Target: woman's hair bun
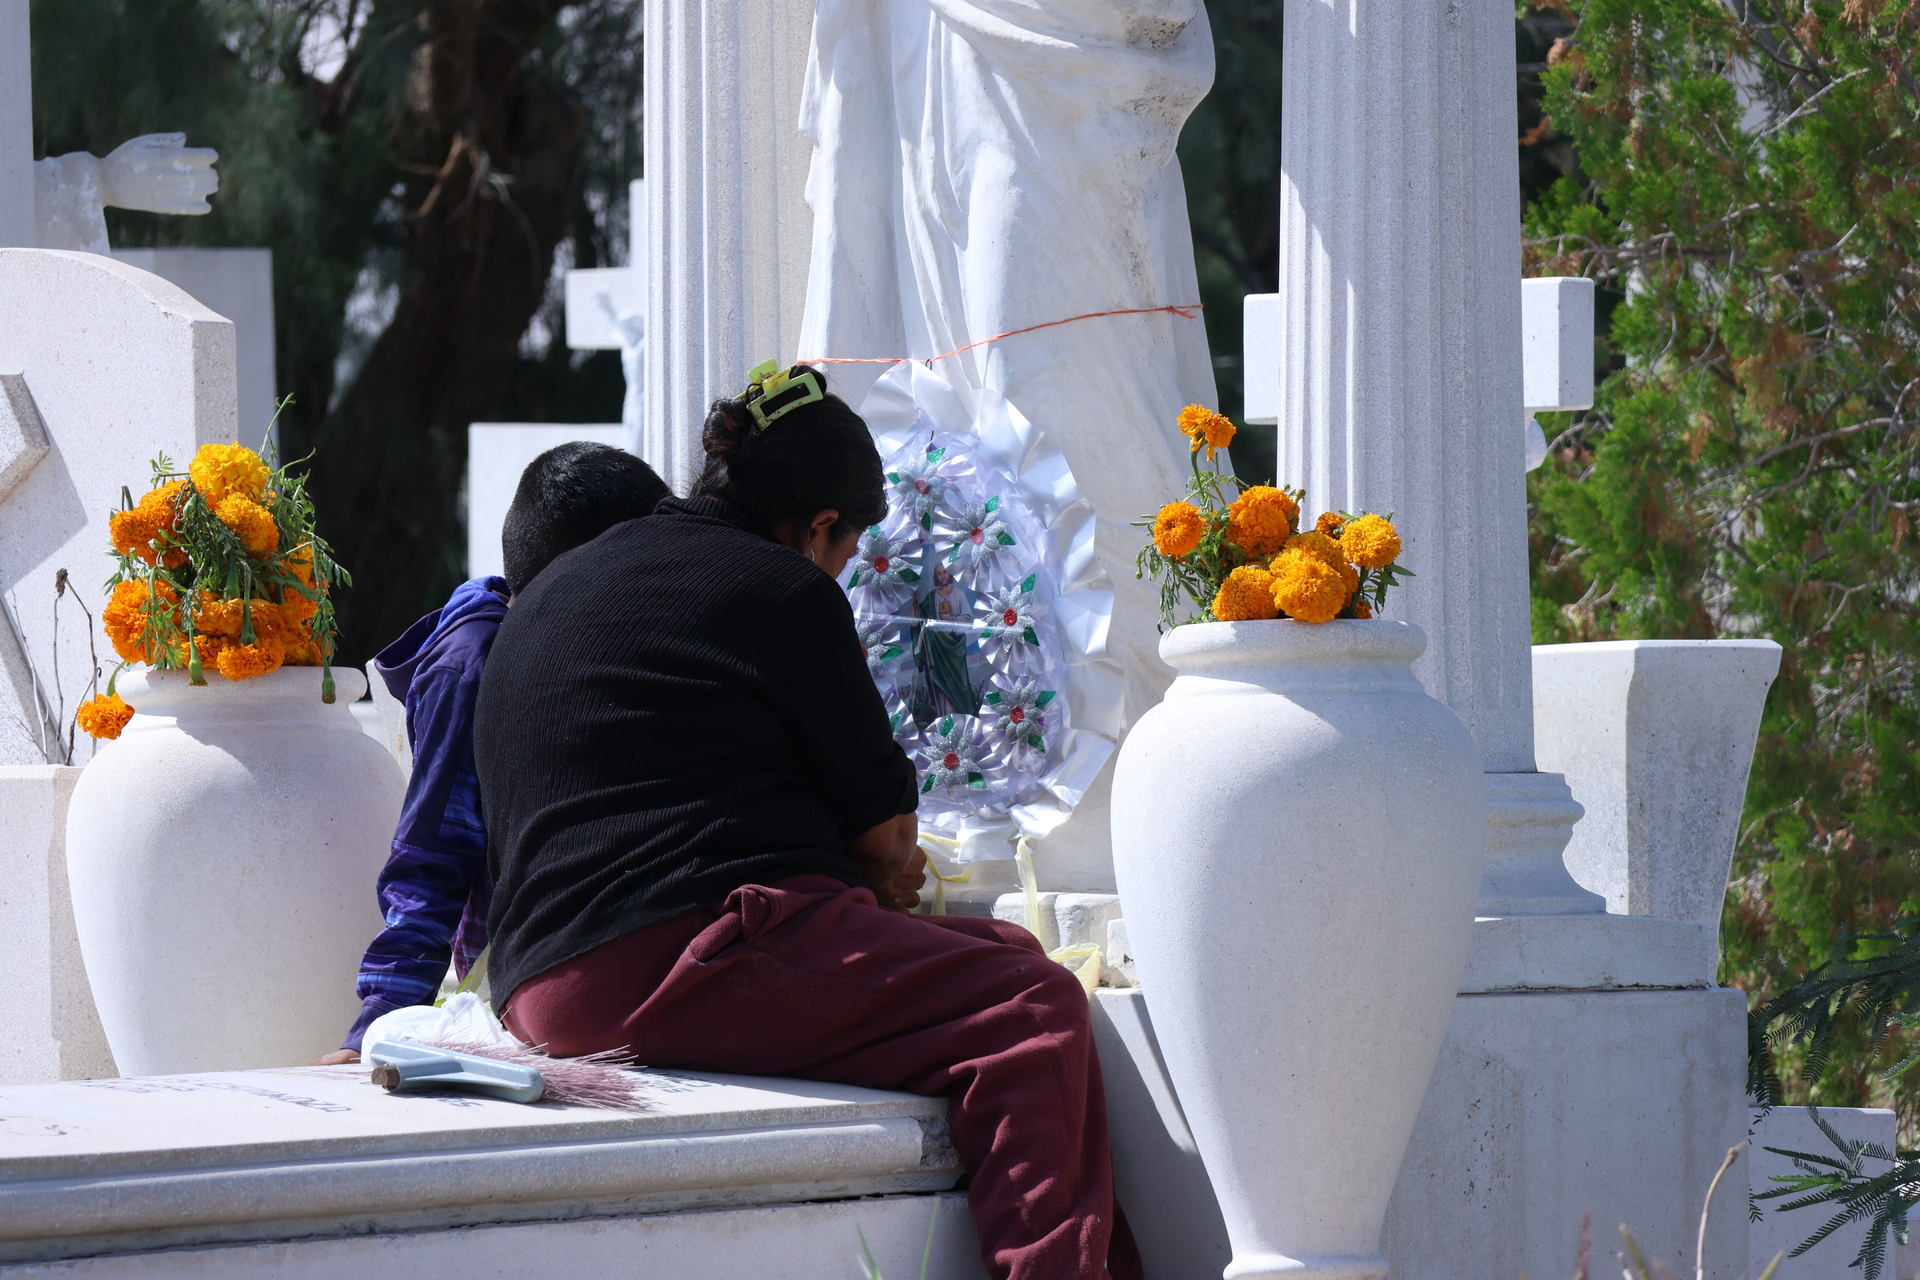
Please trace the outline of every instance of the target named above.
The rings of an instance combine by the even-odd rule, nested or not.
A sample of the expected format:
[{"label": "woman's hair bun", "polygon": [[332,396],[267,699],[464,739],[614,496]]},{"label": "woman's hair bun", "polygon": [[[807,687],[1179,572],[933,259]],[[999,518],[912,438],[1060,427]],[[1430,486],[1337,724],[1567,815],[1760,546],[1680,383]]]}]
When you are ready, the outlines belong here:
[{"label": "woman's hair bun", "polygon": [[709,459],[730,460],[738,456],[747,439],[753,434],[754,423],[743,399],[723,399],[712,402],[703,425],[702,436],[703,454]]}]

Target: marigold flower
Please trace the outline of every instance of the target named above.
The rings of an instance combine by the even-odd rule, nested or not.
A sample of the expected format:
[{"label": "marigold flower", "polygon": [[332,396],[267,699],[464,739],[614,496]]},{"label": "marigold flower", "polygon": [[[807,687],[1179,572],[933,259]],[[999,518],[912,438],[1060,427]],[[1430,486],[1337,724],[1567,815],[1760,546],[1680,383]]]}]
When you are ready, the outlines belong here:
[{"label": "marigold flower", "polygon": [[1346,523],[1340,534],[1340,547],[1350,562],[1361,567],[1379,569],[1392,565],[1402,550],[1402,543],[1393,524],[1379,515],[1367,514]]},{"label": "marigold flower", "polygon": [[292,666],[316,667],[322,665],[322,656],[317,642],[309,639],[287,643],[283,665]]},{"label": "marigold flower", "polygon": [[1236,435],[1236,429],[1230,419],[1199,404],[1191,404],[1180,411],[1177,420],[1178,427],[1191,441],[1190,451],[1196,452],[1204,445],[1208,448],[1207,461],[1213,461],[1217,449],[1229,446]]},{"label": "marigold flower", "polygon": [[146,645],[149,624],[154,617],[171,612],[178,603],[178,593],[164,580],[129,579],[117,584],[102,614],[103,629],[116,653],[123,661],[154,663],[159,656]]},{"label": "marigold flower", "polygon": [[236,493],[231,493],[218,504],[215,513],[222,523],[236,535],[248,553],[255,556],[266,556],[278,547],[279,531],[272,515],[263,507],[251,499]]},{"label": "marigold flower", "polygon": [[1341,544],[1317,530],[1291,536],[1285,544],[1285,550],[1309,555],[1321,561],[1331,568],[1342,573],[1348,568],[1348,563],[1341,550]]},{"label": "marigold flower", "polygon": [[218,655],[217,664],[220,674],[232,681],[240,681],[270,673],[280,667],[284,660],[284,648],[278,641],[262,639],[251,644],[226,646]]},{"label": "marigold flower", "polygon": [[1244,491],[1228,508],[1227,539],[1253,556],[1266,557],[1280,549],[1292,534],[1292,522],[1298,511],[1297,502],[1283,490],[1267,486],[1252,486]]},{"label": "marigold flower", "polygon": [[[147,564],[160,563],[151,544],[163,533],[172,533],[177,527],[179,497],[187,482],[175,481],[147,493],[132,510],[112,513],[109,523],[110,538],[116,553],[136,555]],[[171,568],[185,564],[185,552],[171,548],[164,555],[164,566]]]},{"label": "marigold flower", "polygon": [[[203,591],[199,600],[196,628],[201,633],[238,641],[242,634],[242,601],[236,598],[219,598]],[[280,607],[268,600],[256,598],[245,603],[256,638],[279,637],[286,625]]]},{"label": "marigold flower", "polygon": [[1198,546],[1206,530],[1205,522],[1198,508],[1187,502],[1173,502],[1162,507],[1153,524],[1152,535],[1155,547],[1166,557],[1180,559],[1190,555]]},{"label": "marigold flower", "polygon": [[1337,538],[1341,527],[1345,521],[1345,517],[1336,512],[1325,512],[1316,520],[1315,531]]},{"label": "marigold flower", "polygon": [[278,607],[278,611],[282,625],[289,630],[300,628],[318,612],[318,604],[295,590],[287,589],[281,602]]},{"label": "marigold flower", "polygon": [[79,728],[95,739],[109,740],[118,738],[134,714],[133,709],[115,693],[95,697],[82,703],[77,709],[76,718]]},{"label": "marigold flower", "polygon": [[191,480],[209,507],[217,512],[222,502],[231,494],[239,494],[256,502],[262,498],[269,475],[268,468],[255,452],[237,443],[203,445],[188,467]]},{"label": "marigold flower", "polygon": [[1309,623],[1323,623],[1336,617],[1352,595],[1347,576],[1307,549],[1290,547],[1274,558],[1272,568],[1274,600],[1278,608],[1294,619]]},{"label": "marigold flower", "polygon": [[1217,620],[1225,622],[1273,619],[1276,615],[1277,607],[1274,595],[1272,575],[1263,567],[1256,565],[1244,565],[1234,569],[1222,584],[1212,603],[1212,613]]},{"label": "marigold flower", "polygon": [[1366,620],[1373,617],[1370,605],[1363,600],[1355,605],[1355,615],[1357,619]]}]

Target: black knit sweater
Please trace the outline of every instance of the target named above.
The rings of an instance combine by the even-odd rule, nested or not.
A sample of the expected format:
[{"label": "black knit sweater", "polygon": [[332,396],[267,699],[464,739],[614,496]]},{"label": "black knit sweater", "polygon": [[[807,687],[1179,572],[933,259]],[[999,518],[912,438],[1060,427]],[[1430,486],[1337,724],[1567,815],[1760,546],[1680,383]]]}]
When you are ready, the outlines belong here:
[{"label": "black knit sweater", "polygon": [[521,982],[605,942],[723,898],[740,885],[820,872],[859,887],[867,881],[846,848],[851,839],[916,805],[916,772],[897,744],[863,658],[846,595],[819,567],[773,539],[743,512],[717,500],[667,500],[647,519],[628,522],[553,561],[516,600],[498,634],[482,681],[473,730],[492,874],[490,983],[500,1007]]}]

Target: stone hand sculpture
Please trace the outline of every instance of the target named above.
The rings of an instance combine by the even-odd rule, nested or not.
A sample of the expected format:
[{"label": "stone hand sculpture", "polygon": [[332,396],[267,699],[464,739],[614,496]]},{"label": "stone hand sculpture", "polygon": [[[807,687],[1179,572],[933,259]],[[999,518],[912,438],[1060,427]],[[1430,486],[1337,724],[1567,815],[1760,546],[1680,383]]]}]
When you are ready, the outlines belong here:
[{"label": "stone hand sculpture", "polygon": [[214,149],[186,147],[184,133],[147,134],[123,143],[103,159],[82,151],[44,159],[35,163],[35,204],[39,247],[106,254],[110,248],[103,210],[108,206],[174,215],[196,215],[211,212],[207,197],[218,190],[218,178],[212,169],[219,156]]}]

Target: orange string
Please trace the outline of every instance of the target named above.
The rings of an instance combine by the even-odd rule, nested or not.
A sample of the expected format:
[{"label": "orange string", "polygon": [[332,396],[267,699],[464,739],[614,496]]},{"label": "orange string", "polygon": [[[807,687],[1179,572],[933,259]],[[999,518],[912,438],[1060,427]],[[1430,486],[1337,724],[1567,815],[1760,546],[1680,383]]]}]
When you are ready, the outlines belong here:
[{"label": "orange string", "polygon": [[[956,356],[972,349],[1015,336],[1088,319],[1123,315],[1169,313],[1188,319],[1195,319],[1204,304],[1196,303],[1147,308],[1107,311],[1076,316],[1002,333],[925,360],[926,364]],[[913,358],[893,357],[871,358],[841,358],[819,357],[801,359],[799,363],[809,364],[830,363],[901,363]]]}]

